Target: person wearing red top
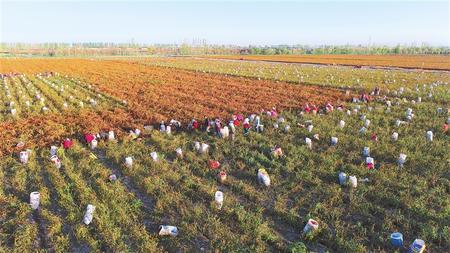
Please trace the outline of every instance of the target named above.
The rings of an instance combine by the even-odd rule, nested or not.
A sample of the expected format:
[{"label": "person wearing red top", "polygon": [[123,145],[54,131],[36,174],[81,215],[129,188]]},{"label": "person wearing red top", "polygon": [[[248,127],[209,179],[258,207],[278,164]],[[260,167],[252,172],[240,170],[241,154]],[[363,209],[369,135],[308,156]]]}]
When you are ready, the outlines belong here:
[{"label": "person wearing red top", "polygon": [[369,102],[370,100],[369,96],[364,92],[362,92],[360,98],[361,101],[364,102]]},{"label": "person wearing red top", "polygon": [[194,130],[197,129],[198,129],[199,125],[197,121],[195,120],[193,120],[192,126]]},{"label": "person wearing red top", "polygon": [[90,144],[95,138],[96,137],[92,134],[85,134],[85,142],[86,140],[87,144]]},{"label": "person wearing red top", "polygon": [[312,112],[313,114],[317,114],[318,109],[314,104],[312,107]]},{"label": "person wearing red top", "polygon": [[304,110],[306,113],[310,113],[311,109],[309,105],[310,104],[306,104],[304,108]]},{"label": "person wearing red top", "polygon": [[73,144],[71,140],[68,138],[63,141],[63,145],[64,149],[69,149],[72,145]]}]

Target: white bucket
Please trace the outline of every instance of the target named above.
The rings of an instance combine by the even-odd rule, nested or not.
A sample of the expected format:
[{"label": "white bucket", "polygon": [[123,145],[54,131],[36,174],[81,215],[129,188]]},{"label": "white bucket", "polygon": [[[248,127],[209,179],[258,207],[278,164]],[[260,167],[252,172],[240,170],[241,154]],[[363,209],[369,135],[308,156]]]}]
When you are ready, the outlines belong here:
[{"label": "white bucket", "polygon": [[364,125],[366,128],[369,127],[369,126],[371,122],[369,119],[366,119]]},{"label": "white bucket", "polygon": [[200,147],[201,147],[200,143],[197,141],[195,142],[194,143],[194,148],[196,151],[200,151]]},{"label": "white bucket", "polygon": [[258,174],[257,175],[258,181],[260,184],[264,184],[266,186],[270,186],[271,181],[269,176],[267,172],[263,169],[259,169],[261,170],[258,170]]},{"label": "white bucket", "polygon": [[397,141],[398,139],[399,134],[396,132],[394,132],[391,137],[391,138],[393,141]]},{"label": "white bucket", "polygon": [[114,131],[109,131],[108,134],[108,140],[111,141],[115,139],[115,136]]},{"label": "white bucket", "polygon": [[278,123],[273,123],[273,125],[274,129],[278,129],[279,126]]},{"label": "white bucket", "polygon": [[346,122],[342,120],[340,120],[339,125],[339,126],[341,129],[345,127]]},{"label": "white bucket", "polygon": [[51,146],[50,151],[50,156],[55,156],[57,153],[58,147],[56,146]]},{"label": "white bucket", "polygon": [[338,176],[340,186],[341,185],[345,185],[347,178],[347,177],[346,173],[342,172],[340,172]]},{"label": "white bucket", "polygon": [[403,167],[403,166],[406,161],[407,155],[402,153],[399,155],[398,162],[399,166],[402,167]]},{"label": "white bucket", "polygon": [[306,137],[305,140],[305,142],[308,148],[311,149],[312,149],[312,140],[310,138]]},{"label": "white bucket", "polygon": [[359,131],[360,134],[365,134],[367,130],[367,128],[366,127],[362,127]]},{"label": "white bucket", "polygon": [[29,156],[29,152],[25,151],[21,151],[19,154],[20,161],[22,164],[26,164],[28,162]]},{"label": "white bucket", "polygon": [[290,129],[290,125],[286,125],[284,129],[285,132],[288,133]]},{"label": "white bucket", "polygon": [[92,150],[96,148],[98,144],[98,141],[95,139],[91,141],[90,146]]},{"label": "white bucket", "polygon": [[93,216],[93,214],[95,210],[95,206],[90,204],[88,204],[86,210],[83,220],[83,222],[87,225],[88,225],[92,222]]},{"label": "white bucket", "polygon": [[417,101],[418,103],[422,102],[422,98],[420,97],[418,97]]},{"label": "white bucket", "polygon": [[429,142],[433,141],[433,132],[431,131],[427,131],[426,135],[427,141],[431,141]]},{"label": "white bucket", "polygon": [[160,225],[160,228],[159,235],[165,236],[163,235],[169,235],[174,237],[178,235],[178,231],[177,227],[173,226],[165,225]]},{"label": "white bucket", "polygon": [[126,167],[131,168],[133,165],[133,158],[131,157],[126,157],[125,160],[125,165]]},{"label": "white bucket", "polygon": [[207,153],[209,148],[209,145],[205,143],[201,143],[200,150],[198,151],[202,154]]},{"label": "white bucket", "polygon": [[60,169],[61,167],[61,162],[59,158],[55,155],[54,154],[51,158],[51,160],[54,164],[57,169]]},{"label": "white bucket", "polygon": [[356,188],[357,186],[357,177],[355,176],[349,176],[349,180],[350,184],[353,188]]},{"label": "white bucket", "polygon": [[113,182],[117,180],[117,176],[115,174],[111,174],[109,177],[109,180]]},{"label": "white bucket", "polygon": [[38,209],[40,202],[40,193],[38,192],[31,192],[30,195],[30,204],[31,208],[35,210]]},{"label": "white bucket", "polygon": [[228,138],[229,136],[229,130],[228,126],[226,126],[221,129],[220,130],[220,131],[222,138]]},{"label": "white bucket", "polygon": [[158,154],[155,152],[151,152],[150,155],[155,163],[156,162],[158,161]]},{"label": "white bucket", "polygon": [[224,196],[223,192],[219,191],[216,191],[215,194],[215,201],[216,205],[219,210],[222,208],[223,204]]},{"label": "white bucket", "polygon": [[14,116],[17,114],[17,110],[15,109],[11,109],[10,112],[11,110],[11,115]]},{"label": "white bucket", "polygon": [[171,134],[171,126],[166,126],[166,128],[165,132],[169,135]]},{"label": "white bucket", "polygon": [[348,109],[346,113],[348,114],[346,115],[351,115],[351,111],[349,110]]},{"label": "white bucket", "polygon": [[183,158],[183,152],[181,148],[179,147],[175,150],[176,152],[176,154],[178,158]]},{"label": "white bucket", "polygon": [[366,165],[372,164],[373,166],[374,164],[374,158],[370,157],[366,157]]},{"label": "white bucket", "polygon": [[370,156],[370,148],[368,147],[364,147],[363,152],[363,156],[367,157]]},{"label": "white bucket", "polygon": [[336,137],[331,137],[331,144],[332,146],[336,146],[338,142],[338,138]]},{"label": "white bucket", "polygon": [[303,230],[304,233],[306,234],[313,231],[318,229],[319,225],[318,222],[312,219],[309,219]]},{"label": "white bucket", "polygon": [[312,132],[312,131],[314,127],[313,125],[308,125],[307,130],[308,132]]}]

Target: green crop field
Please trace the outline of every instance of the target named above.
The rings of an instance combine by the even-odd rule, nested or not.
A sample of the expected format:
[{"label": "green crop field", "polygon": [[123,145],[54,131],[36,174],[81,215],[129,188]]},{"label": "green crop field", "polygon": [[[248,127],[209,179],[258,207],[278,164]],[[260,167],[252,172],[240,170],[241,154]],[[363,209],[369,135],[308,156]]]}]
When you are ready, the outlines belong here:
[{"label": "green crop field", "polygon": [[[294,64],[196,59],[155,58],[149,59],[96,60],[95,64],[129,66],[129,76],[112,75],[113,66],[106,69],[104,77],[88,66],[81,71],[83,60],[76,66],[57,61],[46,61],[44,67],[39,66],[41,60],[8,66],[1,72],[22,71],[28,74],[4,78],[0,90],[2,135],[28,118],[39,116],[42,105],[34,98],[36,91],[44,97],[49,110],[46,120],[91,110],[98,115],[117,107],[130,117],[114,124],[115,140],[101,136],[95,149],[85,141],[84,134],[98,134],[73,125],[65,127],[63,123],[53,126],[58,132],[57,141],[43,142],[33,139],[26,130],[13,132],[14,139],[7,142],[3,139],[2,147],[7,147],[0,161],[0,252],[404,252],[416,238],[426,242],[426,252],[450,252],[450,158],[449,131],[450,74],[444,71],[421,71],[378,69],[359,69],[335,66],[301,66]],[[188,121],[182,121],[179,129],[173,123],[171,132],[160,130],[160,122],[128,121],[140,116],[121,100],[129,95],[129,104],[141,104],[138,109],[165,115],[167,126],[174,115],[182,115],[184,106],[171,114],[156,106],[158,101],[146,104],[144,95],[179,79],[178,75],[185,77],[179,85],[206,87],[215,79],[219,85],[241,85],[264,80],[265,89],[283,89],[281,84],[304,87],[315,86],[319,94],[332,88],[348,94],[334,104],[334,110],[327,111],[324,104],[315,103],[319,108],[317,114],[304,112],[303,103],[291,104],[274,116],[266,114],[274,105],[260,99],[257,104],[267,111],[243,112],[232,103],[224,105],[224,99],[213,105],[230,115],[221,119],[226,125],[234,113],[249,117],[250,133],[244,134],[243,122],[239,121],[234,139],[218,137],[213,130],[207,132],[203,127],[203,118],[197,118],[200,127],[196,130],[188,129]],[[371,102],[351,102],[362,91],[371,92],[375,87],[381,87],[381,94],[371,96]],[[61,75],[40,79],[28,72],[43,69],[61,71]],[[393,232],[403,233],[404,247],[396,248],[391,245],[390,237]],[[177,236],[160,235],[160,225],[176,226]],[[260,169],[266,169],[271,185],[260,184],[257,176]],[[30,205],[31,192],[40,192],[39,208],[33,209]],[[85,222],[87,205],[95,206],[91,222]],[[208,144],[210,148],[203,154],[196,149],[196,142]],[[61,162],[61,168],[51,158],[51,145],[56,146],[55,154]],[[311,218],[319,225],[305,232],[304,228]],[[224,193],[220,209],[215,200],[216,191]],[[103,120],[98,132],[107,132],[108,119]],[[260,117],[263,131],[256,131],[256,116]],[[62,143],[66,137],[73,141],[72,146],[64,148]],[[19,154],[29,148],[27,161],[21,160]],[[342,185],[338,178],[341,171],[348,176]],[[28,138],[25,147],[17,145],[21,138]],[[170,80],[156,73],[174,73]],[[84,82],[75,82],[65,74],[80,78]],[[89,100],[96,97],[99,105],[91,106]],[[32,129],[36,135],[49,129]],[[274,154],[275,147],[282,149],[282,155]],[[219,180],[218,174],[226,172],[226,179]],[[199,95],[215,97],[213,91]],[[131,166],[124,163],[129,156],[133,162]],[[86,125],[90,118],[86,116],[80,124]],[[60,106],[69,101],[67,112]],[[332,146],[331,137],[337,137],[337,143]],[[367,164],[367,157],[373,158],[372,166]],[[402,154],[407,156],[403,164],[399,159]],[[16,108],[16,116],[11,115],[11,108]],[[369,148],[369,154],[362,154],[365,147]],[[208,111],[210,120],[217,117]],[[24,105],[30,99],[31,107]],[[185,118],[194,117],[187,112]],[[391,136],[398,133],[398,140]]]}]

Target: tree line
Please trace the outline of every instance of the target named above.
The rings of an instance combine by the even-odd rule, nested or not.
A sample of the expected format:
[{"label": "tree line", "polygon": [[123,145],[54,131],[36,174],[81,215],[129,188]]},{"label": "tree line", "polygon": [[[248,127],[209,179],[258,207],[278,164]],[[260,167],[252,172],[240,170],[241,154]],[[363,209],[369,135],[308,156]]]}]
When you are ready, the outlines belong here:
[{"label": "tree line", "polygon": [[124,56],[141,55],[200,55],[217,54],[246,55],[250,54],[255,55],[261,55],[318,54],[373,54],[377,55],[396,54],[400,55],[404,54],[413,55],[417,54],[446,55],[450,54],[450,47],[441,46],[437,47],[424,44],[417,46],[398,45],[394,46],[341,45],[326,45],[320,46],[294,45],[258,46],[210,45],[205,43],[195,45],[186,43],[178,44],[143,44],[131,42],[127,43],[89,42],[83,43],[40,43],[36,44],[22,43],[0,43],[0,53],[3,55],[25,55],[52,56],[109,55]]}]

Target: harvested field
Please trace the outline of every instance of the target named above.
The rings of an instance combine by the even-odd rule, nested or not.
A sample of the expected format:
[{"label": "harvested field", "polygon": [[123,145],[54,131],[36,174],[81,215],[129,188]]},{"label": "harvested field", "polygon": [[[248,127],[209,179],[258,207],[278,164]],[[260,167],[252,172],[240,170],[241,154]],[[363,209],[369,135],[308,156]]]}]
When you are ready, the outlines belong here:
[{"label": "harvested field", "polygon": [[[313,86],[295,86],[288,83],[268,80],[256,81],[252,79],[219,75],[156,67],[152,67],[125,61],[76,59],[1,59],[0,73],[16,72],[25,74],[25,78],[30,78],[34,80],[33,75],[47,71],[59,72],[61,76],[68,76],[64,82],[82,87],[91,86],[100,94],[104,94],[116,105],[94,113],[88,110],[84,113],[67,113],[74,116],[73,120],[66,120],[62,115],[53,115],[51,111],[46,116],[36,115],[27,119],[1,123],[1,129],[16,129],[10,135],[3,131],[5,140],[2,144],[2,151],[10,151],[13,140],[20,138],[28,139],[32,136],[48,136],[48,138],[38,138],[45,143],[60,138],[62,134],[51,134],[46,131],[39,135],[33,134],[36,130],[43,131],[39,124],[23,124],[32,120],[48,122],[60,127],[64,124],[75,123],[73,131],[64,131],[65,135],[73,134],[82,130],[97,131],[105,128],[105,121],[110,122],[109,129],[133,128],[136,124],[153,123],[165,120],[176,119],[185,122],[193,118],[201,119],[205,117],[227,117],[233,113],[253,113],[265,109],[275,107],[282,110],[287,109],[298,109],[307,102],[311,102],[322,105],[329,101],[335,103],[346,99],[342,91],[334,88],[325,89]],[[59,113],[65,100],[51,87],[47,87],[46,92],[49,101],[55,101],[54,111]],[[15,80],[19,83],[17,78],[8,78],[8,82]],[[17,88],[22,86],[12,86],[13,94]],[[5,114],[5,118],[11,118],[9,114]],[[75,77],[75,83],[69,79]],[[19,97],[15,98],[20,105]],[[88,98],[85,103],[90,103]],[[116,116],[121,115],[122,119]]]},{"label": "harvested field", "polygon": [[442,56],[424,55],[349,55],[269,55],[225,55],[223,56],[208,56],[208,58],[243,60],[260,61],[285,62],[290,63],[308,63],[317,64],[336,65],[359,66],[397,67],[404,68],[439,70],[450,70],[450,57],[446,55]]}]

